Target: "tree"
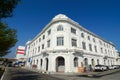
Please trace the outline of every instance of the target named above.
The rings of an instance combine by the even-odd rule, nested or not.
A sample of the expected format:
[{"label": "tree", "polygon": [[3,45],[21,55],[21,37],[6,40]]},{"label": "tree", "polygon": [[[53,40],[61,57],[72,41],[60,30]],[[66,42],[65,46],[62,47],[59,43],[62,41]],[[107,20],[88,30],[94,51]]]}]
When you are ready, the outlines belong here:
[{"label": "tree", "polygon": [[10,48],[14,46],[17,41],[16,30],[14,29],[9,28],[7,24],[0,22],[0,57],[4,56],[8,53],[10,52]]},{"label": "tree", "polygon": [[3,18],[11,17],[12,15],[12,13],[17,4],[21,1],[19,0],[0,0],[0,20]]},{"label": "tree", "polygon": [[14,46],[15,45],[17,41],[16,30],[11,28],[9,28],[9,26],[1,20],[8,17],[12,17],[14,8],[18,5],[16,4],[19,4],[20,0],[0,0],[0,57],[4,56],[10,52],[10,48]]}]

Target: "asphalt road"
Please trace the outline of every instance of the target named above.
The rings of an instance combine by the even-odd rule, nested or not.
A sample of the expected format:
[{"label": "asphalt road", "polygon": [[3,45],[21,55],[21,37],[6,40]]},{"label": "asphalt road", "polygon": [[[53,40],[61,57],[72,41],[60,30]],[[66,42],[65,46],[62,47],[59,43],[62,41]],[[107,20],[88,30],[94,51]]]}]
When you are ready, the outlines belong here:
[{"label": "asphalt road", "polygon": [[120,80],[120,69],[108,71],[102,72],[85,73],[75,74],[53,74],[47,75],[49,74],[43,74],[35,72],[30,71],[25,69],[19,68],[12,68],[8,67],[6,70],[5,74],[2,80]]},{"label": "asphalt road", "polygon": [[52,75],[58,77],[56,78],[61,78],[65,80],[120,80],[120,69],[114,69],[116,70],[111,70],[103,72],[95,72],[85,73],[71,74],[70,75],[68,74],[62,75],[64,74],[56,74]]},{"label": "asphalt road", "polygon": [[6,68],[6,71],[4,76],[2,80],[64,80],[62,79],[56,78],[52,76],[46,74],[42,74],[35,72],[30,71],[25,69],[19,68],[15,68],[10,67]]}]

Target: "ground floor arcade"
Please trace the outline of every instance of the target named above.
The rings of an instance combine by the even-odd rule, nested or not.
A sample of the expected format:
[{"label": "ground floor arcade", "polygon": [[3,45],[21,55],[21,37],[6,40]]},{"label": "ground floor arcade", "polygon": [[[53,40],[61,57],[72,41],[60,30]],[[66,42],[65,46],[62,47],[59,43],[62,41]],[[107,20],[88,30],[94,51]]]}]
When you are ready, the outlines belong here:
[{"label": "ground floor arcade", "polygon": [[26,68],[35,69],[39,70],[37,71],[48,72],[67,72],[65,73],[69,72],[67,73],[72,72],[78,72],[78,68],[80,67],[84,67],[87,68],[92,67],[92,68],[96,65],[100,64],[107,65],[112,65],[116,64],[115,61],[115,59],[113,58],[104,58],[103,56],[97,55],[84,54],[78,53],[74,53],[70,52],[72,53],[63,52],[65,53],[61,52],[59,53],[43,53],[43,54],[27,58],[29,59],[26,64]]}]

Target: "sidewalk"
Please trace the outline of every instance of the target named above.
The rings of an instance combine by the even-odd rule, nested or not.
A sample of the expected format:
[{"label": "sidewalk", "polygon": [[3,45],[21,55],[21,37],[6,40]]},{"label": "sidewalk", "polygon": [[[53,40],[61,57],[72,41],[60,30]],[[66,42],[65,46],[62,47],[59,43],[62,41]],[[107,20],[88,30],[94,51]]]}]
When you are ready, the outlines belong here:
[{"label": "sidewalk", "polygon": [[67,76],[71,76],[84,77],[92,77],[90,78],[95,77],[100,77],[112,74],[119,72],[120,72],[120,69],[113,69],[115,70],[111,70],[102,72],[92,72],[78,73],[52,73],[49,75],[56,75],[57,76],[62,75]]}]

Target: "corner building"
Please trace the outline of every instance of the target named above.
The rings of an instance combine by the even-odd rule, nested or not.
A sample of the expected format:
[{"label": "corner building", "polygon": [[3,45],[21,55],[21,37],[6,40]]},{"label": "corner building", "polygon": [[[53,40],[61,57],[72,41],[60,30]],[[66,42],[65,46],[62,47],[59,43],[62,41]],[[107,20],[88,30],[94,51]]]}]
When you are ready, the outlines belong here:
[{"label": "corner building", "polygon": [[117,65],[118,63],[116,59],[118,58],[118,54],[113,43],[110,42],[105,40],[97,35],[86,29],[76,22],[66,16],[67,15],[62,14],[58,14],[58,15],[54,17],[34,39],[26,43],[26,58],[27,56],[26,68],[33,69],[37,69],[38,71],[55,72],[78,72],[78,67],[86,67],[86,69],[90,65],[93,67],[98,64],[107,65]]}]

